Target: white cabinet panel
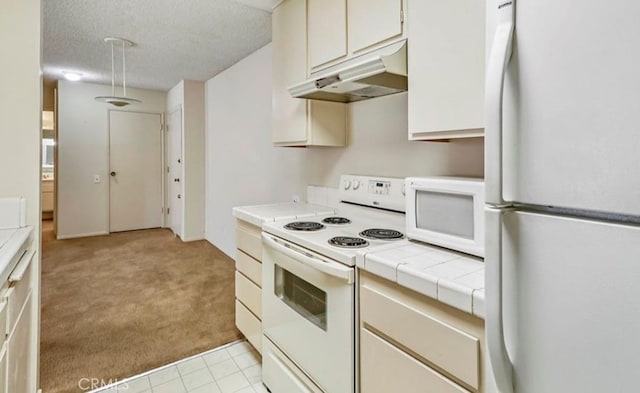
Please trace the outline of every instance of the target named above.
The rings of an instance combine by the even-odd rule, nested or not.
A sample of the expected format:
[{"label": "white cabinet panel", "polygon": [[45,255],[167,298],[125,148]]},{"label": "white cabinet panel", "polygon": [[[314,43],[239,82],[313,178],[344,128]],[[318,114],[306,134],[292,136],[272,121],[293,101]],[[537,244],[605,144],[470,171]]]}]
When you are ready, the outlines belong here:
[{"label": "white cabinet panel", "polygon": [[262,277],[262,266],[261,262],[253,258],[244,252],[238,249],[236,256],[236,270],[240,272],[259,287],[261,287]]},{"label": "white cabinet panel", "polygon": [[261,261],[262,255],[262,247],[261,232],[260,228],[250,224],[247,224],[243,221],[237,219],[237,228],[236,232],[237,248],[256,259]]},{"label": "white cabinet panel", "polygon": [[35,379],[31,371],[32,362],[31,358],[35,344],[32,340],[32,329],[37,327],[33,326],[32,313],[32,298],[30,293],[27,301],[17,321],[14,331],[8,338],[7,359],[8,368],[7,371],[7,392],[15,393],[32,392],[31,381]]},{"label": "white cabinet panel", "polygon": [[313,68],[340,58],[347,55],[347,0],[308,0],[308,46],[310,67]]},{"label": "white cabinet panel", "polygon": [[273,127],[272,134],[274,143],[303,142],[307,140],[307,128],[306,124],[307,110],[306,100],[292,98],[286,88],[307,78],[307,67],[306,0],[286,0],[275,9],[272,16],[273,68]]},{"label": "white cabinet panel", "polygon": [[415,393],[433,392],[442,393],[468,393],[469,391],[461,387],[429,367],[425,365],[366,329],[361,329],[361,391],[365,393],[387,393],[392,392]]},{"label": "white cabinet panel", "polygon": [[[346,142],[346,104],[310,101],[304,99],[292,98],[288,91],[289,87],[306,79],[308,74],[307,51],[307,0],[285,0],[273,11],[272,20],[273,69],[272,124],[272,142],[278,146],[344,146]],[[336,30],[335,25],[329,25],[325,29]]]},{"label": "white cabinet panel", "polygon": [[262,318],[262,299],[261,288],[257,286],[244,276],[240,272],[236,271],[235,286],[235,295],[238,300],[260,319]]},{"label": "white cabinet panel", "polygon": [[0,393],[7,393],[7,354],[6,345],[3,341],[0,345]]},{"label": "white cabinet panel", "polygon": [[238,328],[245,336],[254,348],[260,353],[262,353],[262,322],[241,303],[236,298],[235,307],[235,315],[236,325]]},{"label": "white cabinet panel", "polygon": [[348,0],[349,50],[355,53],[372,46],[402,35],[403,29],[403,24],[401,15],[402,9],[402,0]]},{"label": "white cabinet panel", "polygon": [[407,34],[409,38],[408,63],[408,117],[409,139],[415,140],[441,139],[482,136],[484,132],[485,34],[485,0],[409,0],[408,5],[409,20]]}]

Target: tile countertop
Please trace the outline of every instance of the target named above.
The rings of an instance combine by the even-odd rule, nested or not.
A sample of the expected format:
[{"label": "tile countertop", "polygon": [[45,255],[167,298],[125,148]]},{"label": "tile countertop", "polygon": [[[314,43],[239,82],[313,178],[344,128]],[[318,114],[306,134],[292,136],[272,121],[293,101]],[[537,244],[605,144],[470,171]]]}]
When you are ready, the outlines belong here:
[{"label": "tile countertop", "polygon": [[422,243],[407,240],[403,240],[359,252],[356,261],[357,267],[451,306],[484,319],[484,264],[482,259]]},{"label": "tile countertop", "polygon": [[303,203],[280,203],[278,204],[271,204],[248,206],[234,207],[232,210],[234,217],[255,225],[261,227],[264,222],[282,219],[289,219],[293,220],[306,217],[311,217],[319,215],[334,214],[335,210],[325,206]]}]

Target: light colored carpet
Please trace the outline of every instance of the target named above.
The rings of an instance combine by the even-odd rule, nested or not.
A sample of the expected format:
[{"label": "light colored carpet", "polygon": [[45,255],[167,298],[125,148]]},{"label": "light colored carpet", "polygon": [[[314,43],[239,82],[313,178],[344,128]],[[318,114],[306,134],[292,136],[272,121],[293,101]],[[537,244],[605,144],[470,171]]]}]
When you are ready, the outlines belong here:
[{"label": "light colored carpet", "polygon": [[51,224],[45,222],[43,235],[41,349],[41,385],[44,393],[80,392],[78,382],[80,378],[121,379],[233,341],[241,337],[234,324],[234,261],[205,241],[183,243],[168,230],[160,229],[120,233],[107,236],[56,241],[53,236]]}]

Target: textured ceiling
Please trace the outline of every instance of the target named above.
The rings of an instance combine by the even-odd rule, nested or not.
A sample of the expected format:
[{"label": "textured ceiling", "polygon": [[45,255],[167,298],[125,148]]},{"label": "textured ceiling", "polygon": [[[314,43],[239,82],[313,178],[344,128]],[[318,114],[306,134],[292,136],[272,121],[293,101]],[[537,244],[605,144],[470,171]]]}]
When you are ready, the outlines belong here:
[{"label": "textured ceiling", "polygon": [[[205,81],[271,41],[271,14],[267,11],[274,0],[51,0],[43,0],[44,19],[43,24],[43,71],[46,80],[61,79],[63,70],[80,72],[84,74],[83,81],[111,84],[111,48],[102,40],[108,36],[122,37],[134,41],[136,45],[126,50],[127,86],[160,90],[168,90],[183,79]],[[121,59],[116,56],[117,85],[121,84]]]}]

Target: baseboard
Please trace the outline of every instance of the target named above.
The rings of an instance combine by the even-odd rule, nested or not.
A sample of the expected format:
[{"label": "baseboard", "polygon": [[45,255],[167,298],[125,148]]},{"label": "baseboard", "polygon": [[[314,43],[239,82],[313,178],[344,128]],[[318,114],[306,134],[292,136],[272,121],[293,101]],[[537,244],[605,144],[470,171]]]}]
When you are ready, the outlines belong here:
[{"label": "baseboard", "polygon": [[85,233],[69,235],[59,235],[55,238],[58,240],[63,240],[76,238],[89,237],[98,236],[109,235],[109,231],[101,231],[99,232]]},{"label": "baseboard", "polygon": [[202,240],[206,240],[205,237],[185,237],[180,239],[184,242],[190,242]]}]

